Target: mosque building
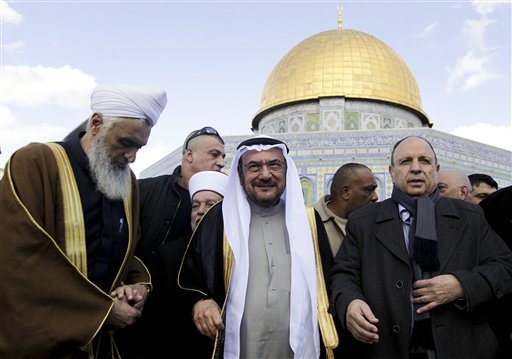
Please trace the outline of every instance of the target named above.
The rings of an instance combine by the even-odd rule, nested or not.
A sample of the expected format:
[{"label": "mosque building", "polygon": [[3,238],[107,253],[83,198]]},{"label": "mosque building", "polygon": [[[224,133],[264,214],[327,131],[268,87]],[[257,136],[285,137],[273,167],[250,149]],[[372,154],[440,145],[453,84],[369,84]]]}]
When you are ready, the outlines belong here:
[{"label": "mosque building", "polygon": [[[422,108],[420,89],[410,69],[396,52],[377,38],[367,33],[341,28],[341,16],[338,21],[338,29],[322,32],[305,39],[283,56],[268,77],[261,97],[260,108],[252,120],[252,129],[255,134],[269,135],[284,141],[290,149],[290,154],[298,168],[306,204],[311,205],[329,190],[333,175],[340,166],[349,162],[357,162],[367,165],[374,173],[379,185],[377,190],[380,201],[391,196],[392,182],[388,172],[391,149],[394,143],[403,137],[413,135],[425,137],[434,146],[441,168],[461,169],[466,173],[484,173],[493,177],[501,187],[512,185],[512,152],[435,130],[427,115]],[[171,173],[182,159],[181,147],[177,149],[140,173],[141,178]],[[224,136],[226,155],[226,169],[229,170],[237,145],[249,136]]]}]

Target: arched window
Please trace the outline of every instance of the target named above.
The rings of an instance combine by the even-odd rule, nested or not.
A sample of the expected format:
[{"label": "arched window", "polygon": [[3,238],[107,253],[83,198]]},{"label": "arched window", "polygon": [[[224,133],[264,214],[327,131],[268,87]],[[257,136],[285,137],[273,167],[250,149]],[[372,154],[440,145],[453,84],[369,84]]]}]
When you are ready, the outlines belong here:
[{"label": "arched window", "polygon": [[305,177],[301,177],[300,180],[301,185],[304,197],[305,203],[308,206],[312,206],[314,203],[314,187],[313,183],[309,178]]}]

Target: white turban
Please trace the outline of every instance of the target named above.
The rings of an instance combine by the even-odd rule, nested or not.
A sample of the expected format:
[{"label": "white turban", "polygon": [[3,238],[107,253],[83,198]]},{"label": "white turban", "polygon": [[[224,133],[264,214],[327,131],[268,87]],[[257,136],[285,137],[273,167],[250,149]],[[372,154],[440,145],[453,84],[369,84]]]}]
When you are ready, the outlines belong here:
[{"label": "white turban", "polygon": [[156,124],[161,113],[164,109],[167,103],[167,96],[165,91],[156,88],[144,87],[129,85],[99,85],[93,91],[91,95],[91,110],[94,112],[99,112],[106,116],[135,118],[139,118],[149,120],[153,126]]},{"label": "white turban", "polygon": [[223,196],[227,185],[228,180],[228,176],[224,173],[216,171],[203,171],[196,173],[190,178],[189,183],[189,188],[190,198],[192,199],[195,193],[202,191],[213,191]]}]

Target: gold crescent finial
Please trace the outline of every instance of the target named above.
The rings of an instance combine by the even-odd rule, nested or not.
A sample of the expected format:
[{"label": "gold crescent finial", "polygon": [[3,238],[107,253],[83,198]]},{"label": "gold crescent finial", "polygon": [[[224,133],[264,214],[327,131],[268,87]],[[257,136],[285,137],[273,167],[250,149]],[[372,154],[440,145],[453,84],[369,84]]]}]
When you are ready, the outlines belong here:
[{"label": "gold crescent finial", "polygon": [[342,29],[342,25],[343,19],[342,21],[343,6],[341,5],[339,5],[337,6],[338,10],[338,30],[340,30]]}]

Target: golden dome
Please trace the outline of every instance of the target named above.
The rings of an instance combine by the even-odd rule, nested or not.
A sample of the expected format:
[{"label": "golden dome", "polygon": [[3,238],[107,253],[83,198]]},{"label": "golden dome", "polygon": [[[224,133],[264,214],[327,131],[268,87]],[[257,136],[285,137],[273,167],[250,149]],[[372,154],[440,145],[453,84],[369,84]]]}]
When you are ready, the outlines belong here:
[{"label": "golden dome", "polygon": [[277,64],[267,79],[261,99],[260,108],[253,120],[253,128],[257,129],[260,118],[269,109],[286,104],[326,97],[344,97],[385,101],[407,107],[417,113],[424,124],[430,123],[422,109],[420,93],[417,83],[411,71],[398,54],[384,43],[371,35],[353,30],[339,29],[319,33],[304,40],[289,51]]}]

